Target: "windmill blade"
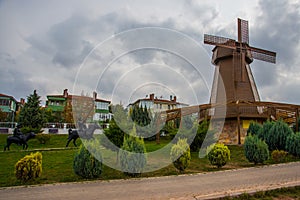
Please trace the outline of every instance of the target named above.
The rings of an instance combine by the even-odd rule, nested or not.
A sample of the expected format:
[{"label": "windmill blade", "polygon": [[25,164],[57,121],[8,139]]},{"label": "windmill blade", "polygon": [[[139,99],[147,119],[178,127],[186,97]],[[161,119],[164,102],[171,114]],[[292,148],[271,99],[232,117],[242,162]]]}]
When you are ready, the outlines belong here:
[{"label": "windmill blade", "polygon": [[228,38],[217,36],[210,35],[206,34],[204,34],[204,43],[207,44],[213,45],[226,47],[231,48],[235,48],[235,40]]},{"label": "windmill blade", "polygon": [[239,17],[238,20],[238,41],[242,43],[245,43],[249,44],[249,34],[248,21],[240,19]]},{"label": "windmill blade", "polygon": [[258,48],[250,47],[250,50],[253,58],[264,61],[272,63],[276,63],[276,53],[271,51],[260,49]]}]

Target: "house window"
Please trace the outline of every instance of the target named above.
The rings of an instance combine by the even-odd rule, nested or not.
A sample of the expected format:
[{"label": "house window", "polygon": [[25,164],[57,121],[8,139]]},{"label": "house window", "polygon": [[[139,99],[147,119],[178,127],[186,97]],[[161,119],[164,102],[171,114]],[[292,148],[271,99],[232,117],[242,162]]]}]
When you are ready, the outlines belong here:
[{"label": "house window", "polygon": [[0,99],[0,105],[5,106],[9,106],[10,103],[9,100],[5,99]]},{"label": "house window", "polygon": [[160,104],[160,109],[162,109],[162,104]]}]

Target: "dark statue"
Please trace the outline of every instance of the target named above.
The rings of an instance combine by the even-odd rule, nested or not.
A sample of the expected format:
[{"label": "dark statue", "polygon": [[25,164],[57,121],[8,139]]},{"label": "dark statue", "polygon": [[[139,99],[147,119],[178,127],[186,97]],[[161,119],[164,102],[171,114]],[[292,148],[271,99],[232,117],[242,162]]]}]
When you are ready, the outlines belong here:
[{"label": "dark statue", "polygon": [[93,139],[93,135],[95,130],[101,127],[96,123],[90,124],[88,128],[86,126],[84,123],[79,121],[78,124],[78,130],[72,130],[71,127],[68,131],[68,140],[66,146],[67,148],[69,144],[73,139],[73,143],[75,147],[77,147],[76,142],[76,141],[80,136],[83,139]]},{"label": "dark statue", "polygon": [[27,141],[30,139],[35,137],[35,134],[32,132],[31,132],[26,135],[22,134],[22,133],[19,135],[15,135],[15,131],[14,130],[14,134],[13,136],[9,136],[7,139],[7,143],[4,148],[4,151],[6,151],[6,149],[10,150],[9,148],[12,143],[14,143],[18,145],[22,145],[23,147],[23,149],[27,149],[28,147]]}]

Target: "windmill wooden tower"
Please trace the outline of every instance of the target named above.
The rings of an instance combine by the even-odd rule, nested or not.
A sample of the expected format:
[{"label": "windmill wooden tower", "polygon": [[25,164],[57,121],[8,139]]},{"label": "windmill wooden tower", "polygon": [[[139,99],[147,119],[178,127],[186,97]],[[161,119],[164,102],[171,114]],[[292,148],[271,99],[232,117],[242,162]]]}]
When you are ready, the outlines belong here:
[{"label": "windmill wooden tower", "polygon": [[[260,101],[260,99],[249,64],[255,59],[256,59],[272,63],[276,63],[276,53],[274,52],[252,47],[249,44],[249,36],[248,21],[238,19],[238,40],[236,41],[232,39],[218,36],[204,34],[204,44],[216,45],[213,51],[212,62],[215,66],[215,72],[213,85],[211,95],[210,103],[225,103],[241,101]],[[224,91],[220,91],[220,87],[221,81],[223,81],[226,96],[224,99]],[[223,102],[225,98],[227,102]]]}]

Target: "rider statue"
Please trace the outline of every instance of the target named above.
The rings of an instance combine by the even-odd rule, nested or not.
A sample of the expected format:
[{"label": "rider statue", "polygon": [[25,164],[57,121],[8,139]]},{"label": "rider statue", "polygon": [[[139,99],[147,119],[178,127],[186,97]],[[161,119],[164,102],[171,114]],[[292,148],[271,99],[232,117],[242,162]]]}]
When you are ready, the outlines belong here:
[{"label": "rider statue", "polygon": [[13,136],[19,138],[17,139],[23,140],[24,139],[24,135],[21,131],[21,129],[20,131],[21,126],[19,123],[14,130],[13,132]]}]

